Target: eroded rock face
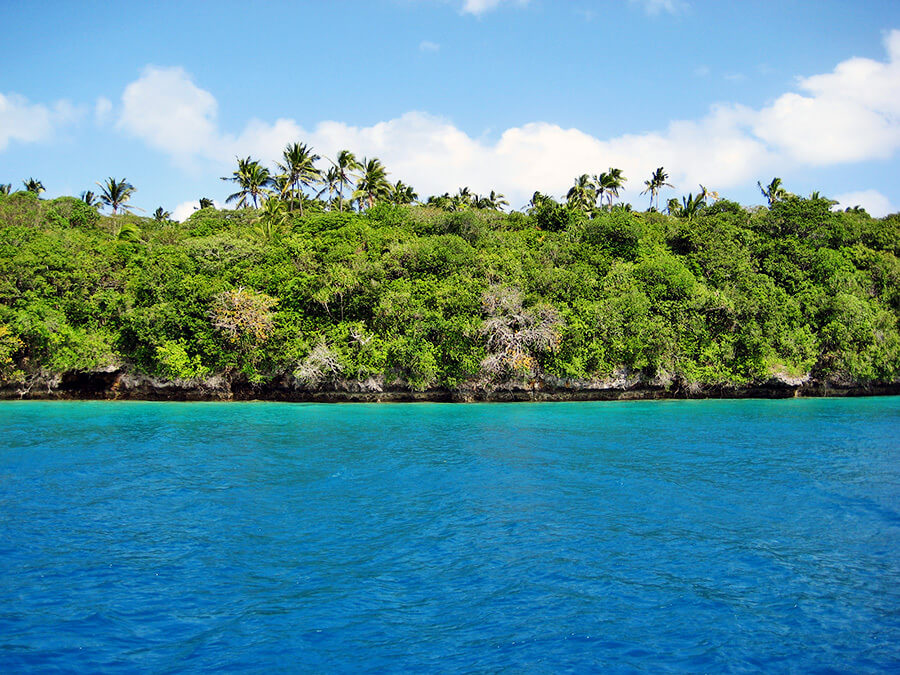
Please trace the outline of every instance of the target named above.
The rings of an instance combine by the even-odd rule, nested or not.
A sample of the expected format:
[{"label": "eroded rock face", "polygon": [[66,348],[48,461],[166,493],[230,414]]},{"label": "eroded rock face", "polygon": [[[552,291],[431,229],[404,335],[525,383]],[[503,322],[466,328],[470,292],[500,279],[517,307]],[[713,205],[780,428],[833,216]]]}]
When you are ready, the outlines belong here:
[{"label": "eroded rock face", "polygon": [[106,399],[200,401],[205,400],[229,400],[233,398],[230,382],[220,374],[203,380],[170,380],[142,375],[119,373],[114,383],[107,391]]},{"label": "eroded rock face", "polygon": [[812,376],[808,373],[798,376],[793,376],[783,372],[775,372],[772,376],[772,382],[776,384],[791,387],[801,387],[812,381]]},{"label": "eroded rock face", "polygon": [[798,396],[855,396],[900,394],[900,381],[862,384],[839,378],[818,381],[807,374],[799,377],[776,374],[766,381],[739,386],[729,385],[708,385],[685,381],[667,374],[646,378],[637,373],[622,370],[603,380],[582,380],[545,375],[534,379],[499,382],[471,382],[452,389],[434,388],[418,391],[412,389],[404,382],[387,383],[381,378],[323,382],[313,387],[301,385],[288,373],[260,384],[220,374],[201,380],[170,380],[118,370],[108,370],[48,376],[34,376],[22,383],[0,383],[0,399],[68,399],[196,401],[258,400],[307,402],[524,401],[571,401],[694,398],[784,398]]}]

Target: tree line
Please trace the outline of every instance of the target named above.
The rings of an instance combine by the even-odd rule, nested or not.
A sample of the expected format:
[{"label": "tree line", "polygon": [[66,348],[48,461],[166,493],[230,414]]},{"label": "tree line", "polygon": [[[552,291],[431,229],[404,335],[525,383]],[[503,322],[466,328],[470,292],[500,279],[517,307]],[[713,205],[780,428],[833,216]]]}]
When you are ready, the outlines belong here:
[{"label": "tree line", "polygon": [[[343,212],[347,210],[363,211],[381,203],[400,205],[422,204],[452,211],[470,208],[502,211],[510,205],[504,195],[493,190],[487,195],[474,194],[468,187],[460,187],[455,194],[432,195],[422,202],[414,188],[400,180],[390,183],[387,169],[377,157],[359,160],[350,150],[341,150],[325,169],[318,165],[324,159],[305,143],[295,142],[287,145],[272,171],[260,161],[251,157],[236,158],[236,170],[221,179],[234,184],[235,191],[224,200],[238,208],[258,208],[268,203],[267,211],[279,218],[282,212],[303,214],[305,209]],[[611,209],[628,179],[619,168],[612,167],[596,175],[584,174],[577,177],[563,199],[567,207],[589,215],[603,208]],[[99,192],[85,191],[79,196],[89,207],[109,207],[112,214],[133,209],[128,203],[136,190],[127,180],[110,177],[98,184]],[[718,199],[718,194],[701,185],[698,193],[667,200],[665,211],[671,215],[692,219],[703,205]],[[660,192],[665,188],[674,188],[664,167],[658,167],[645,182],[641,194],[649,195],[648,211],[659,211]],[[788,196],[780,178],[776,177],[767,186],[757,183],[769,205]],[[45,191],[42,181],[29,178],[22,181],[25,191],[38,195]],[[552,197],[536,192],[525,208],[536,209]],[[167,221],[173,215],[161,206],[153,212],[154,220]],[[213,200],[205,197],[198,201],[200,209],[213,206]],[[0,184],[0,195],[9,195],[12,184]],[[622,208],[633,209],[629,203]]]}]

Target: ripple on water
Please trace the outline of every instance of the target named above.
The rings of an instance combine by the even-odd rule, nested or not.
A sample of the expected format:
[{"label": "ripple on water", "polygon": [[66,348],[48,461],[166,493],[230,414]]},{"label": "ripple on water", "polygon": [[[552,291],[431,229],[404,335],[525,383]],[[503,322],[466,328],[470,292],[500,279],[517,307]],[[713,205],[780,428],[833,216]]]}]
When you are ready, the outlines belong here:
[{"label": "ripple on water", "polygon": [[0,403],[0,668],[5,671],[62,669],[77,672],[191,669],[362,671],[367,670],[476,670],[806,671],[883,672],[900,668],[900,452],[900,400],[708,401],[530,405],[331,405],[96,403]]}]

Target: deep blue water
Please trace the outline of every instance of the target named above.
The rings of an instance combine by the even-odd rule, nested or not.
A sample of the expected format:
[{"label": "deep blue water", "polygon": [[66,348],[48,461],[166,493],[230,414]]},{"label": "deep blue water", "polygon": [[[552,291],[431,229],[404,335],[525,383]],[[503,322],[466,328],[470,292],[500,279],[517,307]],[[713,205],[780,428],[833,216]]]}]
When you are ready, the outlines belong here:
[{"label": "deep blue water", "polygon": [[361,405],[6,402],[0,410],[0,670],[132,671],[228,670],[249,671],[630,672],[879,672],[900,670],[900,398],[847,400],[721,401],[480,405]]}]

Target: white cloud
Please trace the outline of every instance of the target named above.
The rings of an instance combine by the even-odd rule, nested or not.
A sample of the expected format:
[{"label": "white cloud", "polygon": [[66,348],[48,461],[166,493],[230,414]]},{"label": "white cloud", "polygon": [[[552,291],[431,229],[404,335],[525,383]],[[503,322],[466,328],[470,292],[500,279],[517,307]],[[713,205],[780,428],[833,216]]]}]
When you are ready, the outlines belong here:
[{"label": "white cloud", "polygon": [[148,66],[144,70],[140,78],[127,86],[122,97],[122,112],[118,122],[119,128],[145,140],[148,144],[173,156],[181,164],[197,155],[206,156],[215,151],[218,138],[216,118],[218,104],[212,94],[197,87],[183,69]]},{"label": "white cloud", "polygon": [[[194,200],[192,201],[182,202],[175,207],[172,213],[172,219],[182,223],[199,208],[199,200]],[[222,205],[218,201],[214,201],[214,206],[217,208],[222,208]]]},{"label": "white cloud", "polygon": [[58,101],[51,106],[30,103],[26,98],[13,93],[5,95],[0,92],[0,152],[6,149],[11,141],[24,143],[45,142],[51,139],[58,128],[66,124],[76,121],[84,111],[65,100]]},{"label": "white cloud", "polygon": [[440,44],[426,40],[423,40],[419,45],[419,50],[423,52],[437,52],[440,48]]},{"label": "white cloud", "polygon": [[894,30],[887,37],[888,62],[859,58],[853,58],[839,64],[833,72],[801,79],[797,85],[807,94],[786,93],[760,112],[753,129],[755,134],[770,144],[780,148],[791,158],[806,164],[823,165],[890,157],[900,146],[900,30]]},{"label": "white cloud", "polygon": [[675,122],[664,133],[628,135],[603,141],[579,130],[541,122],[506,130],[494,144],[472,138],[447,120],[419,112],[408,113],[396,119],[367,127],[354,127],[337,122],[325,122],[301,136],[322,154],[333,156],[341,148],[352,148],[358,155],[379,156],[395,177],[414,184],[421,195],[437,194],[466,185],[478,192],[500,189],[516,207],[524,203],[535,189],[560,196],[568,189],[575,174],[598,173],[610,166],[621,167],[639,193],[640,178],[662,164],[670,169],[672,181],[685,185],[714,182],[719,187],[732,186],[752,179],[773,159],[764,145],[746,136],[740,127],[742,117],[747,114],[742,108],[715,108],[709,116],[698,122]]},{"label": "white cloud", "polygon": [[359,156],[379,156],[394,177],[414,184],[421,195],[453,191],[465,184],[477,191],[502,190],[515,202],[524,203],[534,189],[553,194],[565,193],[574,174],[597,172],[616,165],[635,178],[662,164],[670,169],[673,180],[689,185],[714,177],[722,188],[752,178],[771,158],[766,148],[741,130],[751,111],[736,107],[714,107],[709,116],[699,121],[673,122],[666,131],[600,140],[576,129],[540,122],[506,130],[495,144],[472,138],[446,119],[420,112],[409,112],[397,118],[365,127],[356,127],[337,121],[324,121],[307,131],[291,119],[278,119],[274,124],[252,119],[238,136],[219,131],[215,115],[216,103],[211,94],[198,88],[183,70],[148,68],[139,80],[127,86],[119,125],[186,166],[199,159],[212,161],[224,173],[236,156],[253,156],[271,164],[290,141],[303,140],[325,157],[334,157],[340,149],[349,148]]},{"label": "white cloud", "polygon": [[838,202],[837,208],[843,209],[857,206],[861,206],[871,215],[875,217],[882,217],[898,211],[897,207],[891,204],[890,200],[884,195],[878,191],[873,189],[846,193],[839,195],[835,198]]},{"label": "white cloud", "polygon": [[95,120],[97,124],[105,124],[112,112],[112,102],[108,99],[104,97],[100,97],[96,100],[94,112]]},{"label": "white cloud", "polygon": [[655,16],[665,12],[666,13],[675,14],[688,8],[688,3],[681,0],[629,0],[630,3],[640,5],[648,15]]},{"label": "white cloud", "polygon": [[[686,0],[628,0],[629,4],[638,5],[650,16],[656,16],[662,13],[676,14],[685,10],[690,6]],[[476,15],[480,15],[486,12],[497,9],[501,5],[513,5],[524,6],[528,4],[530,0],[463,0],[461,12]],[[597,17],[597,13],[590,9],[576,9],[575,11],[583,16],[587,22]]]},{"label": "white cloud", "polygon": [[475,15],[479,15],[485,12],[495,9],[502,4],[515,4],[521,6],[527,4],[529,0],[464,0],[462,10],[463,13],[467,13]]},{"label": "white cloud", "polygon": [[273,124],[269,124],[263,121],[255,119],[251,120],[243,132],[238,137],[224,136],[219,143],[226,149],[228,158],[232,159],[238,155],[251,155],[272,158],[280,157],[282,151],[287,143],[301,139],[305,132],[294,120],[280,118]]},{"label": "white cloud", "polygon": [[254,119],[249,121],[240,135],[225,134],[220,130],[217,118],[217,101],[211,93],[198,87],[181,67],[163,68],[149,65],[139,78],[127,86],[122,97],[122,111],[117,124],[118,128],[146,141],[149,145],[170,155],[175,162],[184,167],[192,167],[198,158],[219,163],[232,161],[236,155],[251,155],[274,159],[289,140],[299,138],[304,131],[292,120],[279,119],[273,124]]},{"label": "white cloud", "polygon": [[172,213],[172,219],[179,222],[184,222],[199,206],[198,200],[179,203],[174,209]]},{"label": "white cloud", "polygon": [[414,185],[421,195],[438,194],[467,184],[477,193],[496,189],[506,194],[515,207],[523,204],[535,189],[558,196],[564,194],[577,174],[601,172],[612,165],[621,168],[630,179],[625,199],[638,200],[643,181],[658,165],[667,168],[671,182],[686,192],[702,183],[716,190],[744,185],[791,165],[826,165],[891,156],[900,146],[900,30],[888,35],[888,63],[855,58],[838,65],[833,72],[800,80],[799,87],[805,94],[786,93],[761,110],[733,104],[714,105],[702,119],[673,121],[665,129],[604,139],[546,122],[536,122],[508,129],[494,142],[470,136],[447,119],[416,111],[361,128],[330,120],[306,130],[292,119],[251,120],[238,135],[223,132],[218,126],[215,97],[196,86],[181,68],[147,68],[139,79],[126,87],[119,126],[187,165],[203,159],[225,173],[236,157],[251,155],[271,164],[290,141],[304,141],[326,158],[347,147],[359,156],[378,156],[393,176]]}]

